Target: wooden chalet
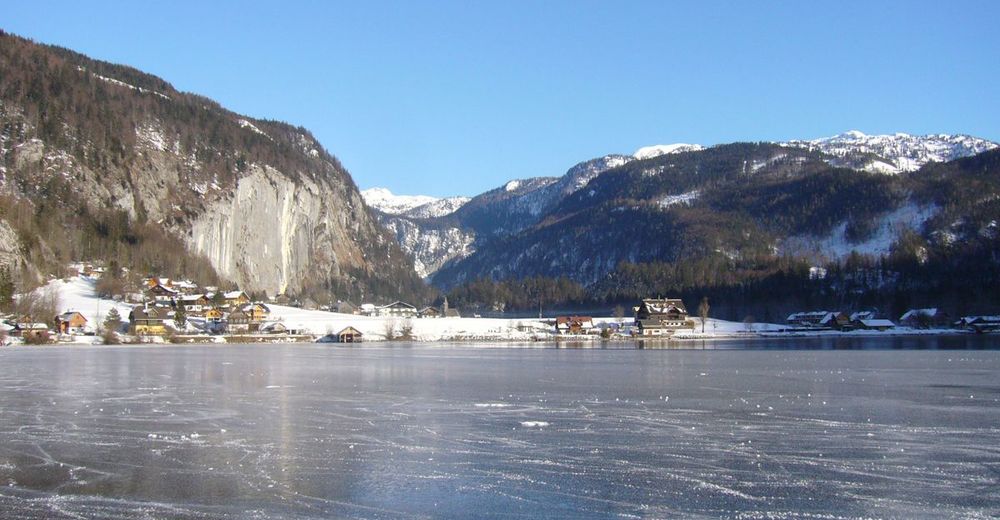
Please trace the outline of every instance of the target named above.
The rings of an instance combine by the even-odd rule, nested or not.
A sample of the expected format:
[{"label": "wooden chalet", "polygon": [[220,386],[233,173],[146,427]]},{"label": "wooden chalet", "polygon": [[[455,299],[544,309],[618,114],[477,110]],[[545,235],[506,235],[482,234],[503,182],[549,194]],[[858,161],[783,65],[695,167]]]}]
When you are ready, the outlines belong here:
[{"label": "wooden chalet", "polygon": [[211,302],[205,294],[194,294],[192,295],[183,295],[175,300],[175,305],[179,308],[183,308],[186,313],[193,316],[203,316],[210,307],[211,306]]},{"label": "wooden chalet", "polygon": [[248,314],[251,322],[258,323],[265,321],[270,314],[270,310],[269,307],[262,303],[252,303],[243,306],[241,310]]},{"label": "wooden chalet", "polygon": [[560,334],[585,334],[590,333],[596,330],[593,323],[593,319],[588,316],[563,316],[556,318],[556,331]]},{"label": "wooden chalet", "polygon": [[74,311],[68,311],[56,317],[57,329],[60,334],[82,334],[86,332],[86,328],[88,321],[80,312]]},{"label": "wooden chalet", "polygon": [[224,293],[223,295],[225,304],[231,308],[238,308],[250,303],[251,301],[248,295],[243,290],[237,290]]},{"label": "wooden chalet", "polygon": [[251,319],[250,315],[242,310],[238,309],[229,313],[226,318],[226,331],[229,333],[243,333],[251,331]]},{"label": "wooden chalet", "polygon": [[696,325],[690,318],[682,300],[678,299],[643,299],[640,305],[633,308],[638,334],[644,336],[654,336],[669,335],[680,329],[693,329]]},{"label": "wooden chalet", "polygon": [[130,333],[138,335],[163,335],[167,332],[165,321],[167,318],[167,313],[166,309],[145,305],[135,307],[129,315]]},{"label": "wooden chalet", "polygon": [[150,298],[158,302],[171,302],[179,296],[179,292],[168,286],[159,283],[146,290],[146,292]]},{"label": "wooden chalet", "polygon": [[955,326],[978,333],[994,332],[1000,330],[1000,316],[995,315],[991,316],[966,316],[959,319]]},{"label": "wooden chalet", "polygon": [[399,301],[383,306],[377,307],[377,315],[381,317],[391,317],[412,318],[417,316],[417,309],[412,305]]},{"label": "wooden chalet", "polygon": [[223,319],[224,313],[220,309],[212,307],[204,311],[204,316],[206,320],[211,321],[219,321]]},{"label": "wooden chalet", "polygon": [[423,318],[438,318],[442,317],[441,311],[437,307],[429,306],[422,309],[418,312],[418,317]]},{"label": "wooden chalet", "polygon": [[358,343],[363,341],[363,334],[358,330],[351,326],[349,326],[337,333],[337,341],[340,343]]},{"label": "wooden chalet", "polygon": [[11,334],[16,337],[20,337],[26,340],[45,338],[49,335],[49,328],[47,324],[38,322],[17,322],[11,331]]},{"label": "wooden chalet", "polygon": [[876,319],[863,319],[852,322],[853,327],[860,330],[870,330],[883,331],[890,330],[895,328],[895,324],[891,321],[887,319]]},{"label": "wooden chalet", "polygon": [[794,313],[788,316],[786,320],[788,324],[805,327],[838,329],[839,330],[851,327],[851,320],[850,316],[843,312],[835,311],[807,311]]},{"label": "wooden chalet", "polygon": [[260,331],[267,334],[288,334],[288,329],[283,323],[277,322],[269,323],[261,326]]}]

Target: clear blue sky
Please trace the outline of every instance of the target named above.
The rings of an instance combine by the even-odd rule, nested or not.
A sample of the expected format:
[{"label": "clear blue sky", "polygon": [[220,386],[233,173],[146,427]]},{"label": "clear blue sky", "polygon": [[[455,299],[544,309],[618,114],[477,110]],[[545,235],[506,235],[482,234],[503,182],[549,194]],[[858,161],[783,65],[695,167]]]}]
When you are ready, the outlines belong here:
[{"label": "clear blue sky", "polygon": [[254,2],[250,1],[98,2],[6,1],[0,14],[0,28],[42,42],[64,46],[103,60],[127,64],[162,77],[179,89],[205,95],[242,114],[285,121],[311,129],[327,149],[340,158],[361,188],[384,186],[399,194],[472,195],[514,178],[560,175],[576,162],[608,153],[628,153],[649,144],[688,142],[708,145],[725,142],[825,137],[854,128],[869,133],[965,133],[1000,141],[1000,1],[675,2],[544,1]]}]

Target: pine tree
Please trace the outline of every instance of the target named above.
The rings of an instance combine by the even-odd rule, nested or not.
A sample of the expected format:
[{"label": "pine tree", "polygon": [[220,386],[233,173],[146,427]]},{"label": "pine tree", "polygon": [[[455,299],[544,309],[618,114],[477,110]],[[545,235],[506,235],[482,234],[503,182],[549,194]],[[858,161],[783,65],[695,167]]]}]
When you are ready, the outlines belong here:
[{"label": "pine tree", "polygon": [[108,313],[105,318],[103,324],[105,331],[113,332],[117,332],[123,322],[120,315],[116,308],[112,308]]}]

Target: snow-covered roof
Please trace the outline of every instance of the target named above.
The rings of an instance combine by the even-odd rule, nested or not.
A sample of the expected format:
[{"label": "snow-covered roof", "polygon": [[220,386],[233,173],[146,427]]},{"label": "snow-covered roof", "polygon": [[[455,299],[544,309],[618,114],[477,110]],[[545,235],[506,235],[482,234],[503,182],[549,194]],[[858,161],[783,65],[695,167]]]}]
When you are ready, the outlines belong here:
[{"label": "snow-covered roof", "polygon": [[416,310],[415,306],[406,303],[401,301],[395,301],[395,302],[379,307],[381,309],[389,309],[393,308],[402,309],[411,309]]},{"label": "snow-covered roof", "polygon": [[643,299],[642,302],[650,313],[667,313],[674,309],[683,313],[687,313],[687,312],[682,300],[678,299]]},{"label": "snow-covered roof", "polygon": [[227,299],[236,299],[242,296],[246,298],[246,294],[241,290],[237,290],[235,291],[231,291],[224,293],[224,297]]},{"label": "snow-covered roof", "polygon": [[895,327],[895,324],[891,321],[887,319],[864,319],[860,321],[862,325],[869,328],[888,327]]}]

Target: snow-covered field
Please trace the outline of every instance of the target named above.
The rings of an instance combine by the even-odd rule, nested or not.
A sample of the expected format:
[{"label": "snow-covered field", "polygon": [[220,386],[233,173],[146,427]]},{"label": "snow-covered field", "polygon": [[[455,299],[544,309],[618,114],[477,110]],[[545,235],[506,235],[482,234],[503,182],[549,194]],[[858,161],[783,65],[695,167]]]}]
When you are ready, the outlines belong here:
[{"label": "snow-covered field", "polygon": [[[508,341],[512,342],[561,339],[598,340],[596,333],[586,336],[557,336],[550,322],[534,319],[459,318],[441,318],[411,319],[362,316],[268,304],[271,312],[268,322],[281,322],[289,329],[318,337],[336,333],[349,326],[361,331],[366,341],[382,341],[390,334],[397,336],[407,327],[411,328],[411,339],[422,342],[449,341]],[[781,324],[735,322],[709,318],[702,333],[701,321],[695,317],[696,328],[691,331],[679,332],[672,337],[679,340],[701,340],[757,337],[852,336],[927,335],[951,334],[959,332],[951,329],[921,330],[900,327],[887,332],[864,331],[841,332],[833,331],[789,330],[789,326]],[[96,328],[112,308],[117,309],[123,320],[127,320],[133,306],[127,304],[97,297],[94,290],[95,279],[83,276],[51,281],[38,291],[54,291],[58,294],[60,311],[78,311],[86,317],[91,328]],[[594,317],[595,327],[619,323],[618,319],[610,317]],[[97,336],[74,336],[71,342],[89,344],[101,341]],[[620,322],[627,327],[632,324],[632,318],[623,318]],[[199,323],[198,318],[190,318],[190,322]],[[189,332],[197,330],[189,325]]]}]

